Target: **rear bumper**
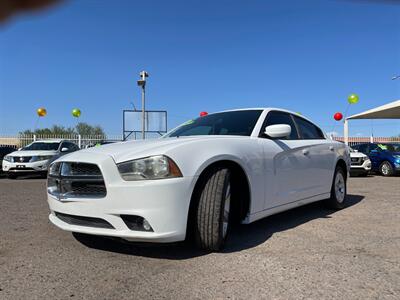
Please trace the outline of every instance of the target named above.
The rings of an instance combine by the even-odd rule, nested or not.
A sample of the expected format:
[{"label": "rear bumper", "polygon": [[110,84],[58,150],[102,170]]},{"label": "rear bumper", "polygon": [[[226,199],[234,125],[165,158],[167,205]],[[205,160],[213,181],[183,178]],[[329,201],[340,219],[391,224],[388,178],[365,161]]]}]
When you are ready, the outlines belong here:
[{"label": "rear bumper", "polygon": [[[124,181],[121,177],[115,164],[111,158],[104,158],[101,162],[94,156],[84,160],[89,163],[96,163],[102,171],[107,191],[105,198],[73,198],[60,200],[48,193],[48,202],[50,210],[49,220],[56,226],[67,231],[122,238],[130,241],[147,242],[173,242],[185,240],[189,206],[192,193],[197,177],[186,177],[156,180],[140,181]],[[99,228],[88,226],[75,225],[64,221],[56,216],[56,212],[68,215],[101,219],[111,224],[113,228]],[[121,217],[121,215],[137,216],[145,219],[150,225],[153,231],[131,230]]]}]

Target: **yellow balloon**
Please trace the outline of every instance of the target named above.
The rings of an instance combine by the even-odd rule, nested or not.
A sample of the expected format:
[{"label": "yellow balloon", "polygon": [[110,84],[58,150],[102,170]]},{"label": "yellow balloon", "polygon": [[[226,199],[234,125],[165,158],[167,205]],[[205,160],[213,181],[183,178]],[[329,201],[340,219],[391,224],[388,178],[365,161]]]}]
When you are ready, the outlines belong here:
[{"label": "yellow balloon", "polygon": [[37,114],[39,117],[43,117],[47,115],[47,112],[45,108],[41,108],[37,109]]},{"label": "yellow balloon", "polygon": [[72,116],[78,118],[80,117],[81,113],[80,109],[75,108],[75,109],[72,110]]},{"label": "yellow balloon", "polygon": [[349,94],[348,101],[350,104],[354,104],[358,103],[359,99],[358,95],[354,94],[351,94],[350,96]]}]

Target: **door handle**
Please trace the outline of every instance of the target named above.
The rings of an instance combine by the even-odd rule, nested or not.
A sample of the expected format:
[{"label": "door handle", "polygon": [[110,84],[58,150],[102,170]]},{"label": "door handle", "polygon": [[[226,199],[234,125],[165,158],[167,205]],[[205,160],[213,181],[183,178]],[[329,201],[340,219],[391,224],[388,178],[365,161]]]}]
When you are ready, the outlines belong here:
[{"label": "door handle", "polygon": [[307,149],[303,149],[302,152],[304,155],[308,155],[309,154],[309,150]]},{"label": "door handle", "polygon": [[330,146],[329,149],[330,151],[334,151],[334,147],[332,146]]}]

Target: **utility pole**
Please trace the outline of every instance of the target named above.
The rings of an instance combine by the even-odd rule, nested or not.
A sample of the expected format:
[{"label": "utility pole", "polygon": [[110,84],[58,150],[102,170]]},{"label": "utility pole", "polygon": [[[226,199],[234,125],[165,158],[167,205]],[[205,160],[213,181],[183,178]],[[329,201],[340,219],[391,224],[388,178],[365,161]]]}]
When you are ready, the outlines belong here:
[{"label": "utility pole", "polygon": [[144,141],[145,137],[145,129],[146,131],[145,124],[146,124],[145,119],[145,113],[146,115],[145,106],[145,92],[146,78],[149,77],[148,73],[145,71],[141,71],[139,75],[140,75],[140,80],[137,81],[138,86],[142,87],[142,138]]}]

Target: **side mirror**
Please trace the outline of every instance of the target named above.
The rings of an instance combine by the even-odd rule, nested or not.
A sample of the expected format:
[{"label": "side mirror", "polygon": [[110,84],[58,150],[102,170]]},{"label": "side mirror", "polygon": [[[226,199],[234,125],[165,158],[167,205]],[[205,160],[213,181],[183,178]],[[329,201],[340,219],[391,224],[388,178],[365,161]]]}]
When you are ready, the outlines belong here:
[{"label": "side mirror", "polygon": [[68,152],[69,150],[69,148],[63,147],[61,150],[61,152]]},{"label": "side mirror", "polygon": [[291,135],[291,128],[289,125],[285,124],[277,124],[275,125],[271,125],[266,127],[264,133],[267,136],[273,138],[283,138]]}]

